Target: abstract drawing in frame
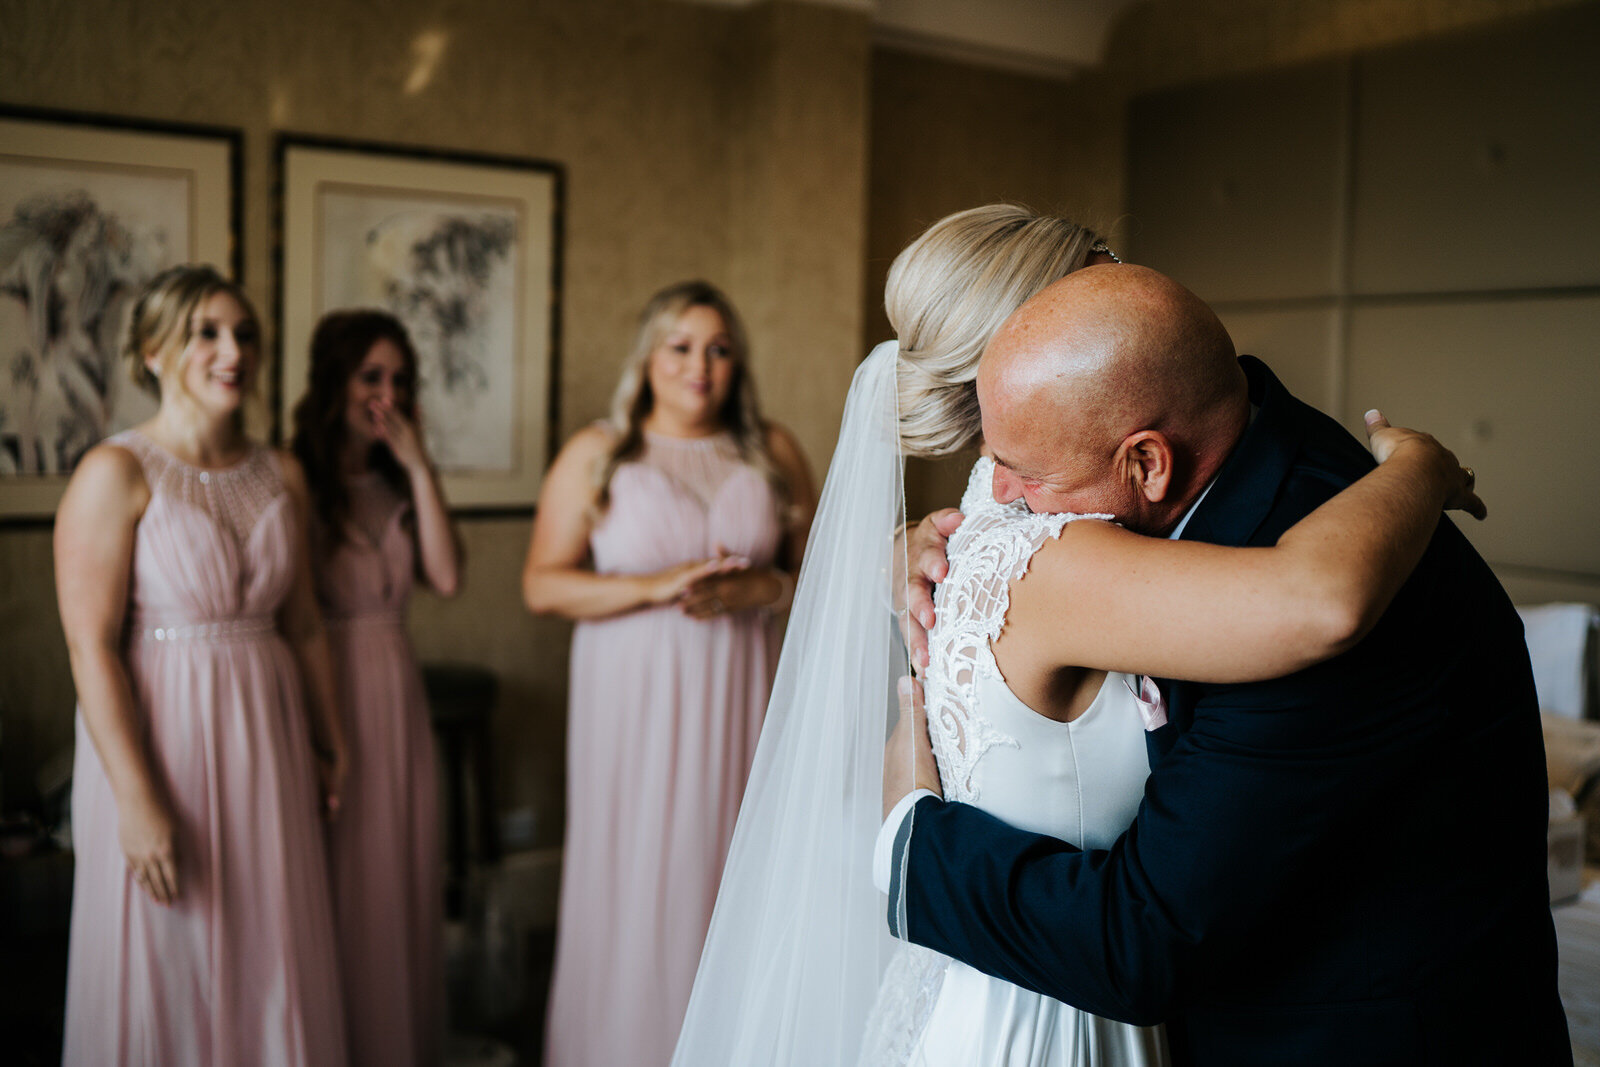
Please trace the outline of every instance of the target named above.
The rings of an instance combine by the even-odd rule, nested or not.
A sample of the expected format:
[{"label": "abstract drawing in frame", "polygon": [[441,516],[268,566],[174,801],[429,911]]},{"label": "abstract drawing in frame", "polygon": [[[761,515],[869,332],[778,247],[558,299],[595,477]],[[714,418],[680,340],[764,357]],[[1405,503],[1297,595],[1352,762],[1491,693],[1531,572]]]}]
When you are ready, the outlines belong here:
[{"label": "abstract drawing in frame", "polygon": [[237,130],[155,123],[36,110],[0,109],[0,521],[39,520],[52,516],[70,474],[83,454],[103,437],[150,417],[157,402],[132,382],[118,349],[127,309],[145,282],[166,267],[184,262],[207,262],[238,279],[238,176],[241,136]]},{"label": "abstract drawing in frame", "polygon": [[327,310],[378,306],[403,321],[419,354],[421,424],[453,507],[476,510],[525,510],[533,505],[548,456],[555,354],[562,173],[558,166],[543,162],[329,141],[286,135],[280,138],[280,293],[282,301],[279,412],[285,435],[292,433],[292,410],[306,386],[309,342],[316,322]]}]

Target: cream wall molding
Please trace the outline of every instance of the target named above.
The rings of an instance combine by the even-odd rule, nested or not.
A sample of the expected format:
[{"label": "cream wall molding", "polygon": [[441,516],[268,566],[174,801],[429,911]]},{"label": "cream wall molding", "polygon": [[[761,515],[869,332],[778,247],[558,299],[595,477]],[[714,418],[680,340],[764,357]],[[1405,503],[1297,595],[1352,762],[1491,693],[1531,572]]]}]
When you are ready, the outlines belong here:
[{"label": "cream wall molding", "polygon": [[[879,0],[786,0],[789,2],[810,4],[814,6],[829,7],[850,10],[872,12],[879,6]],[[680,2],[700,4],[705,6],[740,9],[758,7],[773,0],[676,0]]]},{"label": "cream wall molding", "polygon": [[[1137,0],[794,0],[818,5],[867,12],[872,18],[874,44],[983,67],[1067,81],[1100,63],[1111,31],[1120,15]],[[774,0],[683,0],[689,2],[728,8],[751,8]]]}]

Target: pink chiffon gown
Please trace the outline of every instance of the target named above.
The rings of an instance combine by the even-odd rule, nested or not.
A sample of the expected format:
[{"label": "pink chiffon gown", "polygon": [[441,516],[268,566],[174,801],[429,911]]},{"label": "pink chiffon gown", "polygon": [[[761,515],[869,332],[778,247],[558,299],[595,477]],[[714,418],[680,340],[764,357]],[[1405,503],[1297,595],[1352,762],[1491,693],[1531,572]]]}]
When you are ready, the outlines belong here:
[{"label": "pink chiffon gown", "polygon": [[[578,623],[571,648],[568,738],[568,805],[555,966],[547,1029],[546,1067],[649,1067],[668,1064],[682,1023],[771,686],[776,648],[770,614],[755,609],[698,622],[671,605]],[[594,567],[598,573],[645,573],[711,555],[717,544],[760,565],[772,563],[781,535],[775,495],[762,475],[739,458],[728,435],[688,440],[649,435],[642,458],[619,466],[610,485],[611,507],[590,536]]]},{"label": "pink chiffon gown", "polygon": [[135,430],[110,439],[137,457],[153,494],[136,530],[126,622],[126,664],[158,782],[165,788],[178,824],[179,899],[161,907],[133,882],[119,844],[117,810],[106,774],[79,712],[72,796],[75,862],[63,1063],[73,1065],[324,1067],[345,1061],[345,1041],[317,781],[301,678],[292,651],[277,629],[275,614],[292,587],[296,537],[294,512],[274,455],[259,445],[231,469],[201,470],[182,463]]},{"label": "pink chiffon gown", "polygon": [[357,1067],[406,1067],[440,1062],[444,1030],[443,901],[434,744],[421,676],[405,628],[405,609],[413,583],[415,548],[405,522],[411,506],[372,472],[353,481],[346,539],[319,536],[314,569],[338,681],[338,696],[352,759],[338,817],[330,831],[330,859],[351,1063]]}]

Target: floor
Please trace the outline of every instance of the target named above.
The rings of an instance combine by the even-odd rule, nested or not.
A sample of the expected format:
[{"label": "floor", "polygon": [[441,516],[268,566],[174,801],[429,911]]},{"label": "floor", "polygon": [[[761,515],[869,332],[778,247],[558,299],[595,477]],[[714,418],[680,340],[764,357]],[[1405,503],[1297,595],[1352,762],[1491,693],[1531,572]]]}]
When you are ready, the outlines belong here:
[{"label": "floor", "polygon": [[[11,1067],[58,1067],[61,1057],[71,876],[71,854],[61,852],[20,860],[0,859],[0,1061]],[[550,928],[515,932],[508,943],[506,925],[499,926],[500,936],[490,935],[492,908],[456,926],[449,978],[452,1037],[448,1067],[538,1067],[542,1057],[545,1005],[549,988],[555,934]]]},{"label": "floor", "polygon": [[[458,931],[452,944],[450,982],[453,1041],[449,1067],[539,1067],[554,941],[553,930],[538,929],[498,942],[489,924],[479,926],[479,935]],[[65,898],[17,903],[13,867],[0,882],[0,904],[6,916],[0,939],[0,1055],[11,1067],[55,1067],[60,1061],[68,915]],[[1560,947],[1560,985],[1573,1043],[1575,1067],[1600,1067],[1600,870],[1594,870],[1582,897],[1551,909]],[[63,858],[45,859],[51,885],[59,883]]]},{"label": "floor", "polygon": [[[445,1067],[537,1067],[542,1061],[545,1009],[549,991],[555,932],[547,929],[528,932],[515,956],[517,976],[496,975],[497,967],[486,967],[477,979],[454,972],[450,981],[452,1041]],[[513,995],[504,995],[509,986]]]},{"label": "floor", "polygon": [[0,859],[0,1059],[16,1067],[56,1067],[60,1064],[72,869],[71,853],[57,851]]},{"label": "floor", "polygon": [[1552,915],[1556,929],[1560,954],[1559,981],[1573,1046],[1575,1067],[1600,1067],[1600,870],[1591,871],[1587,889],[1578,900],[1553,907]]}]

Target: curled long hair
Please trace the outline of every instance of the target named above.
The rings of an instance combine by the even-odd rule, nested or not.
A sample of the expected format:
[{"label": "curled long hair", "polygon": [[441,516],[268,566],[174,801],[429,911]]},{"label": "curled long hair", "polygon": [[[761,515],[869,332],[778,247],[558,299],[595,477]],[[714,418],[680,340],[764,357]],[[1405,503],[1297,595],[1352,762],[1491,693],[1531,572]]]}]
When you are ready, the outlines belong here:
[{"label": "curled long hair", "polygon": [[[341,473],[340,460],[349,436],[346,413],[349,384],[374,345],[383,339],[392,342],[401,353],[412,386],[396,398],[395,408],[415,424],[416,418],[417,355],[405,327],[391,314],[370,308],[332,311],[318,321],[311,340],[307,388],[294,410],[291,449],[304,467],[314,508],[324,533],[335,544],[344,539],[350,503],[348,490]],[[376,442],[367,461],[400,496],[411,499],[410,481],[386,445]]]},{"label": "curled long hair", "polygon": [[929,457],[946,456],[973,442],[982,431],[975,382],[981,352],[1005,320],[1028,299],[1053,282],[1085,265],[1101,235],[1066,219],[1040,215],[1017,205],[995,204],[961,211],[933,224],[898,255],[891,266],[885,288],[885,309],[899,341],[898,383],[901,439],[906,455]]},{"label": "curled long hair", "polygon": [[735,372],[726,398],[718,414],[718,422],[731,436],[742,459],[763,474],[785,506],[789,501],[790,490],[772,458],[766,444],[767,424],[761,416],[753,377],[749,371],[747,334],[737,312],[725,294],[708,282],[695,280],[675,284],[657,292],[641,312],[637,332],[611,400],[608,422],[614,442],[597,466],[594,477],[595,511],[603,514],[609,504],[609,484],[619,465],[643,454],[645,442],[643,424],[653,409],[654,398],[648,375],[649,356],[681,316],[692,307],[708,307],[720,316],[731,342]]},{"label": "curled long hair", "polygon": [[[184,264],[168,268],[147,282],[130,308],[121,348],[133,383],[158,397],[162,396],[162,381],[169,382],[176,395],[186,395],[182,377],[196,310],[212,296],[224,292],[237,301],[252,324],[260,324],[253,305],[238,285],[222,276],[212,265]],[[156,354],[159,373],[152,373],[146,359]]]}]

